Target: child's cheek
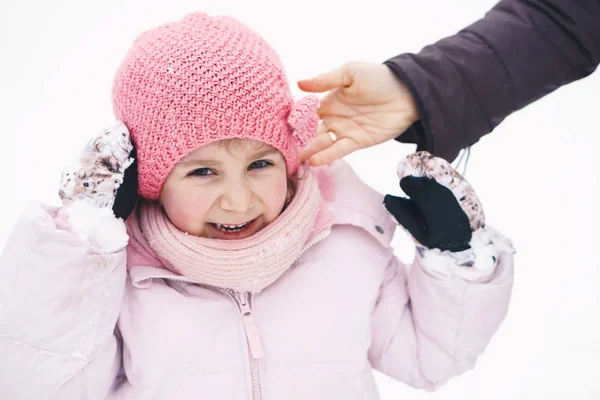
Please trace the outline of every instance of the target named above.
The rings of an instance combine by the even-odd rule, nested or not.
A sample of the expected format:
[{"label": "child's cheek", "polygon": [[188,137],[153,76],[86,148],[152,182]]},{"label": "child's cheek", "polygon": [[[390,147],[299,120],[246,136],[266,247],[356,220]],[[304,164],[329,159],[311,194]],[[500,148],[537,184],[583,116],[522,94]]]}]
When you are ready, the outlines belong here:
[{"label": "child's cheek", "polygon": [[267,207],[271,214],[275,214],[274,216],[278,215],[281,211],[285,203],[287,196],[287,177],[283,175],[272,180],[261,189],[261,196],[263,204]]},{"label": "child's cheek", "polygon": [[201,230],[203,226],[209,209],[211,204],[207,196],[202,196],[187,192],[182,191],[166,193],[163,199],[163,205],[169,218],[177,228],[183,231],[194,233]]}]

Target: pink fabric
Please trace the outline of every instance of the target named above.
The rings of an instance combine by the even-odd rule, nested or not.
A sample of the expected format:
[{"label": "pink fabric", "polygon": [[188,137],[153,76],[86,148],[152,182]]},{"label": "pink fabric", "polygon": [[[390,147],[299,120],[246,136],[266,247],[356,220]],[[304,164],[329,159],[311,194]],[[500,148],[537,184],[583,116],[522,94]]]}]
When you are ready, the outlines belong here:
[{"label": "pink fabric", "polygon": [[6,399],[88,399],[93,400],[166,399],[198,399],[248,400],[257,386],[263,400],[298,399],[325,400],[378,400],[373,368],[411,386],[432,390],[473,367],[478,356],[483,352],[507,313],[512,284],[513,262],[512,252],[499,252],[496,272],[487,284],[469,282],[456,276],[442,277],[426,273],[425,259],[416,258],[410,269],[399,262],[390,246],[395,227],[381,204],[384,197],[363,184],[344,162],[322,169],[334,186],[335,200],[326,202],[335,222],[328,237],[313,246],[277,281],[250,299],[254,329],[249,329],[252,341],[260,340],[261,357],[255,360],[249,350],[242,312],[228,293],[192,282],[167,270],[134,263],[127,272],[124,252],[97,255],[86,242],[54,226],[55,209],[35,204],[28,208],[14,229],[0,258],[0,361],[7,367],[0,377],[0,393]]},{"label": "pink fabric", "polygon": [[304,146],[315,135],[318,119],[316,112],[319,103],[317,96],[309,95],[294,103],[282,64],[277,54],[262,37],[237,20],[224,16],[213,17],[202,13],[193,13],[178,21],[162,25],[142,33],[132,45],[115,76],[112,93],[115,117],[127,126],[137,149],[139,178],[139,193],[145,198],[157,200],[164,182],[175,165],[188,154],[199,147],[222,139],[245,138],[258,140],[277,148],[285,158],[289,175],[294,175],[299,165],[299,146]]},{"label": "pink fabric", "polygon": [[144,252],[149,252],[151,257],[160,259],[164,266],[174,272],[190,278],[193,282],[238,291],[258,293],[276,280],[298,259],[303,250],[315,236],[313,231],[321,202],[318,182],[309,169],[299,181],[295,196],[281,215],[264,229],[248,238],[237,240],[218,240],[192,236],[180,231],[171,223],[158,203],[143,200],[127,223],[129,235],[135,239],[137,244],[143,243]]}]

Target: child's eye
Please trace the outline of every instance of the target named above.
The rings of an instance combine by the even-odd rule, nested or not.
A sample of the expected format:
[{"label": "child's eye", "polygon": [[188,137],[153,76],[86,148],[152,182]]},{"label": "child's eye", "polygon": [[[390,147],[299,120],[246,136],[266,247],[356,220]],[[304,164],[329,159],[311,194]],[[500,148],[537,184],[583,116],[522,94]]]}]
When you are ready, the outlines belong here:
[{"label": "child's eye", "polygon": [[187,175],[194,176],[207,176],[212,175],[214,174],[212,170],[208,168],[199,168],[197,169],[192,171]]},{"label": "child's eye", "polygon": [[272,166],[273,164],[272,162],[265,160],[259,160],[254,162],[247,168],[251,170],[254,169],[260,169],[265,168],[269,166]]}]

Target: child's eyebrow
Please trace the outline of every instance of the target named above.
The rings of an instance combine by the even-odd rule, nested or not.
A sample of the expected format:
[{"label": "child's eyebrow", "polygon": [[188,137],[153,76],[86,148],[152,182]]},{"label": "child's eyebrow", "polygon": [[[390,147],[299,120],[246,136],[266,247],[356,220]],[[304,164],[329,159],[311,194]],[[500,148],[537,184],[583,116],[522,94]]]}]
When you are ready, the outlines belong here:
[{"label": "child's eyebrow", "polygon": [[278,153],[278,150],[271,148],[264,148],[250,155],[249,155],[248,159],[256,159],[269,155]]},{"label": "child's eyebrow", "polygon": [[[208,166],[217,166],[221,164],[221,162],[216,160],[209,159],[205,160],[197,159],[193,159],[195,160],[190,160],[185,162],[181,162],[180,165],[183,166],[199,165]],[[278,153],[278,150],[271,148],[263,148],[251,154],[246,158],[250,159],[258,159],[263,157],[267,155],[276,154]]]},{"label": "child's eyebrow", "polygon": [[218,161],[214,160],[191,160],[189,161],[179,163],[183,166],[199,165],[210,166],[214,166],[222,164]]}]

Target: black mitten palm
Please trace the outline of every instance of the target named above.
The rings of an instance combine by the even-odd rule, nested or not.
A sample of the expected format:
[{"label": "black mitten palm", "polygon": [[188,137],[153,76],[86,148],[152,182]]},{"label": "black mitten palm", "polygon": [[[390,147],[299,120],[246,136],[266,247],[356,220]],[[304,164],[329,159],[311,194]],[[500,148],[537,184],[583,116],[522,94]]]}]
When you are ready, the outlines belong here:
[{"label": "black mitten palm", "polygon": [[474,191],[468,183],[446,160],[433,156],[427,152],[418,152],[408,156],[398,166],[398,176],[400,180],[400,186],[409,198],[404,198],[388,195],[384,198],[384,204],[389,213],[393,215],[398,223],[404,227],[419,243],[428,248],[437,248],[443,251],[460,252],[469,249],[473,233],[485,226],[485,219],[481,205]]},{"label": "black mitten palm", "polygon": [[403,198],[390,195],[385,196],[384,203],[385,207],[394,217],[418,242],[427,247],[456,252],[468,249],[472,234],[468,218],[451,191],[431,178],[424,177],[406,176],[400,182],[400,187],[410,198]]},{"label": "black mitten palm", "polygon": [[132,164],[125,170],[122,183],[118,188],[115,195],[114,203],[112,209],[115,216],[124,220],[131,214],[137,203],[138,197],[137,191],[138,185],[137,153],[135,147],[134,147],[129,154],[129,158],[133,159]]}]

